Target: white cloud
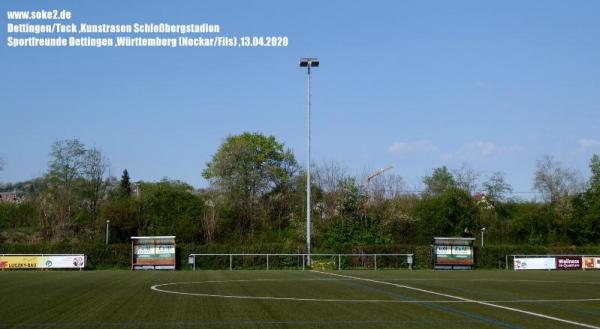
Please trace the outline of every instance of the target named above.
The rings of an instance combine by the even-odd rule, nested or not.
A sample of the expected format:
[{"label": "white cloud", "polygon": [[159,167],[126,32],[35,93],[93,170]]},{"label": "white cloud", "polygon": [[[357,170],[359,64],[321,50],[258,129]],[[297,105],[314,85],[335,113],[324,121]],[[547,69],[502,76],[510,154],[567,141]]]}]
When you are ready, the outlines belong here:
[{"label": "white cloud", "polygon": [[419,141],[409,142],[396,142],[391,145],[388,150],[391,154],[402,155],[418,153],[438,153],[438,147],[430,141],[424,140]]},{"label": "white cloud", "polygon": [[509,155],[522,148],[518,146],[504,146],[496,144],[492,142],[484,141],[472,141],[463,144],[458,149],[443,154],[442,157],[444,160],[467,161],[473,161],[481,159],[487,159],[500,157]]},{"label": "white cloud", "polygon": [[490,142],[480,141],[473,141],[475,142],[470,142],[463,145],[456,153],[459,154],[478,156],[482,157],[486,157],[496,155],[504,152],[506,148],[502,147]]},{"label": "white cloud", "polygon": [[579,139],[578,143],[580,147],[580,152],[585,152],[589,150],[590,149],[600,148],[600,140],[590,139],[581,138],[583,139]]},{"label": "white cloud", "polygon": [[460,147],[448,150],[441,150],[432,142],[425,140],[410,142],[395,142],[388,149],[389,153],[397,155],[409,155],[425,154],[439,159],[443,161],[470,161],[508,155],[521,149],[519,146],[503,146],[487,141],[473,141],[462,144]]}]

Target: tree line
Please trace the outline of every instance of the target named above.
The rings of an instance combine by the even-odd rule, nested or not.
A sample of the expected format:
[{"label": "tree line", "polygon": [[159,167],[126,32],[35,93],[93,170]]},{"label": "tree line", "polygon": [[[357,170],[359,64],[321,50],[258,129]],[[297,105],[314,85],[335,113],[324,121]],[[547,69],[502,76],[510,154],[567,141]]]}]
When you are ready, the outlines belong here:
[{"label": "tree line", "polygon": [[[157,182],[131,182],[128,170],[124,170],[120,178],[107,175],[109,159],[97,148],[89,148],[76,139],[59,141],[52,144],[47,172],[44,176],[20,183],[2,185],[4,190],[16,190],[24,196],[19,203],[0,202],[0,243],[30,243],[98,242],[104,240],[105,226],[109,222],[111,242],[128,242],[132,235],[176,235],[178,241],[202,244],[238,244],[277,243],[289,249],[304,249],[306,208],[306,171],[297,162],[292,151],[274,137],[256,133],[243,133],[227,137],[200,173],[210,183],[208,188],[196,189],[184,182],[168,179]],[[499,171],[482,180],[480,174],[467,167],[451,170],[443,166],[432,170],[431,174],[422,179],[424,189],[416,193],[408,192],[401,177],[393,174],[383,174],[371,179],[350,175],[341,165],[330,163],[315,166],[311,188],[312,194],[313,238],[316,249],[332,250],[344,245],[429,244],[434,236],[477,236],[481,229],[486,227],[486,242],[494,244],[562,245],[594,245],[600,240],[600,158],[595,154],[590,160],[590,180],[584,183],[575,172],[546,156],[539,160],[534,175],[533,187],[542,194],[542,200],[513,199],[511,187]]]}]

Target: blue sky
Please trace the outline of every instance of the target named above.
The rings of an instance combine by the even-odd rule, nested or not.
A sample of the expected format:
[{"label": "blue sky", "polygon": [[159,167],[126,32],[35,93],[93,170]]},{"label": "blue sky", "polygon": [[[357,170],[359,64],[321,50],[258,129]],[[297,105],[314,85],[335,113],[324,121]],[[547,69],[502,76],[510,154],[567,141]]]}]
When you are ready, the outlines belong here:
[{"label": "blue sky", "polygon": [[[301,164],[306,160],[306,73],[297,67],[297,60],[304,56],[320,57],[322,66],[313,72],[313,159],[317,164],[334,160],[356,175],[392,164],[394,174],[401,175],[412,189],[436,166],[456,168],[466,164],[485,176],[495,171],[503,172],[516,191],[530,191],[536,160],[547,154],[588,176],[587,164],[592,154],[600,151],[600,3],[596,1],[351,1],[25,1],[1,1],[0,92],[0,156],[7,162],[0,179],[12,183],[44,174],[52,141],[76,137],[89,146],[99,147],[111,161],[111,173],[117,176],[126,167],[134,180],[180,179],[198,187],[206,185],[199,173],[227,135],[250,131],[272,134],[292,149]],[[49,9],[71,9],[74,23],[220,23],[222,35],[283,35],[291,40],[287,48],[217,49],[195,48],[62,48],[32,48],[10,49],[6,46],[6,10]]]}]

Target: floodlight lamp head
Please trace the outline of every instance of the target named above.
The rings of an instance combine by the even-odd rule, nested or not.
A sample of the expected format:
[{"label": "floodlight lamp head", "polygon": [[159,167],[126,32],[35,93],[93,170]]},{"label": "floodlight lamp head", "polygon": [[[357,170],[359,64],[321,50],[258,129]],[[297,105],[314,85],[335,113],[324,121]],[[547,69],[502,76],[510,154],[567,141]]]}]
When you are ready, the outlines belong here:
[{"label": "floodlight lamp head", "polygon": [[320,62],[319,61],[318,59],[314,58],[301,58],[299,64],[300,67],[319,67]]}]

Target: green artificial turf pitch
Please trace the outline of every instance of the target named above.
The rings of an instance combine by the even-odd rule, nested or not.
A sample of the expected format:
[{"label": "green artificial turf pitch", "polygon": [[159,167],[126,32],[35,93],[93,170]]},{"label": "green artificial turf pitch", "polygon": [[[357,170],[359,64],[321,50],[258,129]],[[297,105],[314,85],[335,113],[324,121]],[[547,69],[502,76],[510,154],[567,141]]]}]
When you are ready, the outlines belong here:
[{"label": "green artificial turf pitch", "polygon": [[0,271],[0,328],[446,328],[555,328],[600,327],[600,271],[515,272],[511,271],[431,271],[425,270],[347,271],[322,273],[309,271],[167,271],[139,272],[115,271]]}]

